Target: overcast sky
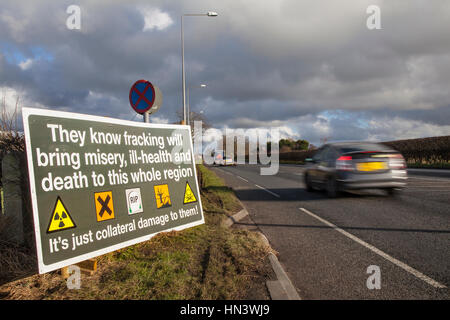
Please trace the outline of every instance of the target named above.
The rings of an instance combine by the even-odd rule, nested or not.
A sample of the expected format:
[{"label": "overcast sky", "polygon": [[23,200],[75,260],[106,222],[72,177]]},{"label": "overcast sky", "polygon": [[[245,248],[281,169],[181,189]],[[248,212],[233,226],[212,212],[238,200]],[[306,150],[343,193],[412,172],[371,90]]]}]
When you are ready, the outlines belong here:
[{"label": "overcast sky", "polygon": [[[0,94],[12,107],[16,97],[20,95],[20,105],[108,116],[129,120],[141,121],[129,105],[128,94],[131,86],[137,79],[147,79],[159,87],[164,95],[163,107],[151,117],[153,122],[174,122],[178,120],[176,112],[182,109],[180,17],[183,13],[218,12],[218,17],[184,17],[186,83],[190,87],[191,109],[202,113],[215,128],[249,129],[256,128],[279,128],[283,137],[306,139],[318,145],[323,138],[330,140],[373,140],[382,141],[450,134],[450,0],[369,0],[307,0],[263,1],[259,0],[113,1],[34,1],[0,0]],[[78,5],[81,9],[81,30],[69,30],[66,25],[68,5]],[[365,11],[369,5],[378,5],[381,11],[381,29],[369,30],[366,23],[370,15]],[[207,88],[194,88],[203,83],[207,84]]]}]

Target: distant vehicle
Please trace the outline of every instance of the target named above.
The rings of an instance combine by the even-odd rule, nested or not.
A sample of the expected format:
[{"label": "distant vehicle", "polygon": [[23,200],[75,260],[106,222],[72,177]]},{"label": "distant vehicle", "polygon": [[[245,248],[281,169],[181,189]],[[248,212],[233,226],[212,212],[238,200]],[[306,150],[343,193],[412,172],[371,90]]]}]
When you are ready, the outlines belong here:
[{"label": "distant vehicle", "polygon": [[223,166],[224,164],[224,159],[222,158],[215,158],[214,161],[214,165]]},{"label": "distant vehicle", "polygon": [[223,160],[223,165],[226,166],[235,166],[236,164],[233,159],[234,158],[228,157],[224,157]]},{"label": "distant vehicle", "polygon": [[224,162],[223,151],[219,151],[215,153],[214,158],[214,165],[218,165],[220,166],[224,165]]},{"label": "distant vehicle", "polygon": [[406,163],[403,157],[399,152],[384,145],[376,143],[354,142],[346,143],[331,143],[325,145],[318,150],[312,159],[305,159],[310,165],[306,170],[304,176],[306,187],[309,192],[315,189],[326,190],[328,197],[335,197],[342,191],[361,189],[385,189],[391,195],[404,188],[407,180]]}]

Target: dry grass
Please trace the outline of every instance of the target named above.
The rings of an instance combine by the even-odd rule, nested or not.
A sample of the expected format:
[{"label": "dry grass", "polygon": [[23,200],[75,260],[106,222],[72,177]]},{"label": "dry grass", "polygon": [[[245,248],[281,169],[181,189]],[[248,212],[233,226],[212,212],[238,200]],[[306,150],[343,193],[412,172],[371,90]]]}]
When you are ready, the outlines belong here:
[{"label": "dry grass", "polygon": [[203,165],[197,165],[198,171],[199,181],[202,191],[202,197],[204,200],[204,204],[203,208],[205,212],[213,213],[217,214],[218,213],[229,216],[237,212],[242,209],[240,204],[235,195],[233,190],[225,185],[223,180],[213,173]]},{"label": "dry grass", "polygon": [[148,241],[113,252],[98,258],[98,270],[91,276],[82,276],[80,290],[68,290],[66,283],[56,271],[41,275],[37,275],[11,282],[0,287],[0,295],[7,299],[190,299],[269,299],[265,282],[273,273],[266,257],[270,249],[263,244],[256,233],[240,229],[231,229],[222,227],[222,220],[234,210],[240,210],[239,203],[211,171],[200,167],[199,172],[202,182],[202,203],[205,209],[206,224],[178,232],[162,233]]},{"label": "dry grass", "polygon": [[0,285],[7,282],[24,277],[37,272],[37,264],[35,252],[33,249],[18,245],[9,241],[2,236],[5,234],[5,229],[9,227],[10,223],[8,218],[0,214],[0,262],[1,260],[0,269]]}]

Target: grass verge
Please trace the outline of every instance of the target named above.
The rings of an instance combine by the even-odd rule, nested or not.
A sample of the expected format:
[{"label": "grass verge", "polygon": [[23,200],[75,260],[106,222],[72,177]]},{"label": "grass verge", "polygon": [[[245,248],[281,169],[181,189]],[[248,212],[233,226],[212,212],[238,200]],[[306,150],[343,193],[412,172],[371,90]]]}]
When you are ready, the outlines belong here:
[{"label": "grass verge", "polygon": [[[98,270],[91,276],[82,275],[80,289],[68,290],[66,282],[57,271],[41,275],[35,275],[7,283],[0,287],[0,298],[11,299],[195,299],[269,299],[264,280],[270,277],[272,271],[266,257],[270,249],[263,244],[256,233],[239,229],[225,228],[221,226],[222,220],[240,210],[240,205],[232,190],[226,186],[214,173],[203,166],[199,164],[198,172],[201,189],[201,196],[206,224],[178,232],[162,233],[148,241],[98,257]],[[3,265],[4,256],[0,256]]]}]

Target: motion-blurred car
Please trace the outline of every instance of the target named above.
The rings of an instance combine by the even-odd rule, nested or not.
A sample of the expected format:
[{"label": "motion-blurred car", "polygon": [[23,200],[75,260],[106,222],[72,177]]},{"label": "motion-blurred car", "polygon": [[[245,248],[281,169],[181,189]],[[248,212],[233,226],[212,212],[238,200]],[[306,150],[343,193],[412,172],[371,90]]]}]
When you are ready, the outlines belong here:
[{"label": "motion-blurred car", "polygon": [[354,142],[349,142],[345,143],[334,143],[326,144],[318,150],[312,159],[305,159],[310,165],[306,170],[304,176],[306,187],[309,192],[315,189],[326,190],[328,197],[336,197],[340,191],[363,189],[386,189],[391,196],[406,186],[407,176],[406,167],[406,163],[403,157],[399,152],[384,145],[376,143]]}]

